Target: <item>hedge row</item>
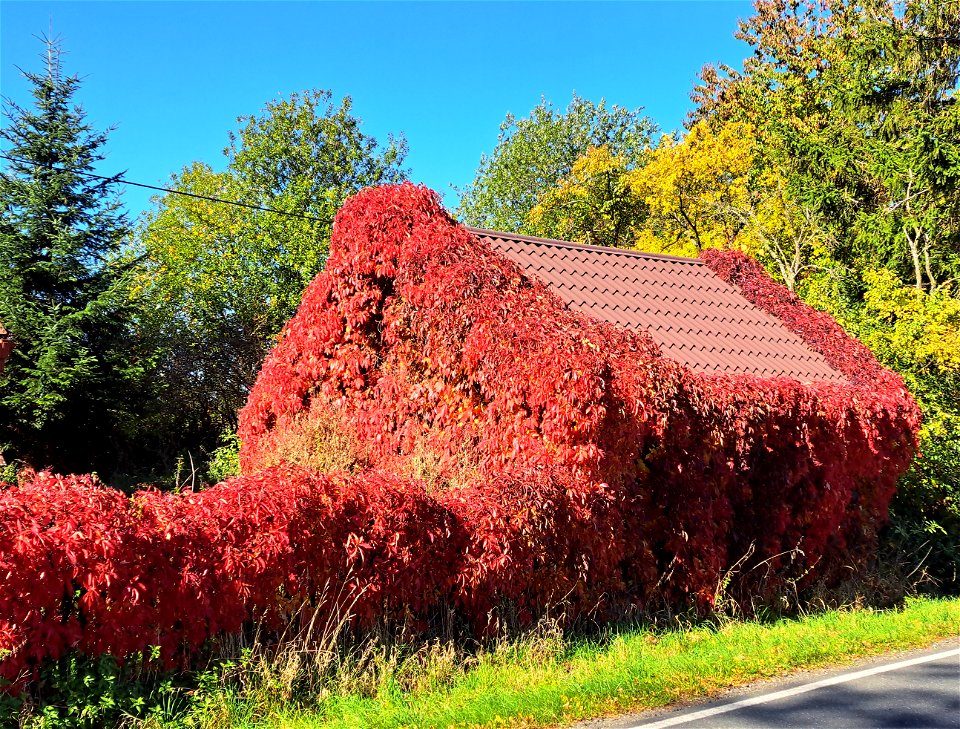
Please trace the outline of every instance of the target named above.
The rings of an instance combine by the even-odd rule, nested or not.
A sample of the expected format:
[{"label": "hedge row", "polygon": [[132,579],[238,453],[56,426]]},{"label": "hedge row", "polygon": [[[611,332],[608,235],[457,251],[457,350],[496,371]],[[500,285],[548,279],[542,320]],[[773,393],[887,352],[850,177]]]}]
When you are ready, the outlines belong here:
[{"label": "hedge row", "polygon": [[435,560],[450,561],[450,515],[425,496],[422,490],[389,476],[370,473],[350,479],[324,476],[293,466],[279,466],[251,476],[238,477],[201,492],[177,494],[141,490],[130,498],[88,476],[28,475],[20,486],[0,491],[0,645],[0,676],[11,680],[74,647],[93,655],[108,653],[121,658],[157,645],[166,663],[187,657],[217,633],[236,633],[252,619],[276,626],[307,604],[331,611],[350,606],[363,619],[377,613],[386,595],[417,610],[435,601],[440,577],[432,567]]},{"label": "hedge row", "polygon": [[[581,545],[594,540],[590,505],[572,496],[575,486],[561,474],[540,473],[501,478],[479,494],[449,491],[434,499],[418,481],[370,471],[353,476],[319,474],[291,464],[232,479],[197,493],[174,494],[145,490],[128,497],[88,476],[26,475],[21,485],[0,492],[0,640],[0,676],[18,686],[33,676],[42,663],[76,649],[89,655],[110,654],[122,659],[157,646],[166,665],[186,665],[212,636],[238,633],[246,626],[281,629],[294,615],[304,619],[349,613],[358,628],[387,618],[422,630],[439,609],[458,605],[479,634],[496,627],[489,614],[505,599],[529,618],[545,594],[557,602],[586,583],[585,567],[566,541],[573,534]],[[527,484],[536,479],[540,488],[527,491]]]}]

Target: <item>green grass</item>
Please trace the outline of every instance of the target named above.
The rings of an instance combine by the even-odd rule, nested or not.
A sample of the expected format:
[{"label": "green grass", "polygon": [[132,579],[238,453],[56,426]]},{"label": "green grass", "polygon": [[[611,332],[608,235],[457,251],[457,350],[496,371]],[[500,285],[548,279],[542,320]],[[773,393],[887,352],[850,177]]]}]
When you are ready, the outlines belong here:
[{"label": "green grass", "polygon": [[844,664],[864,656],[927,645],[941,638],[960,635],[960,600],[914,599],[898,611],[857,610],[833,612],[772,623],[740,622],[663,632],[642,629],[626,630],[601,641],[570,640],[548,630],[480,654],[462,666],[463,655],[439,647],[402,658],[383,658],[372,680],[352,691],[347,684],[325,696],[311,712],[292,710],[288,704],[239,697],[225,690],[216,697],[207,697],[206,710],[196,716],[200,725],[282,727],[291,729],[385,727],[447,727],[552,726],[592,717],[660,707],[684,699],[708,696],[730,687],[800,669]]}]

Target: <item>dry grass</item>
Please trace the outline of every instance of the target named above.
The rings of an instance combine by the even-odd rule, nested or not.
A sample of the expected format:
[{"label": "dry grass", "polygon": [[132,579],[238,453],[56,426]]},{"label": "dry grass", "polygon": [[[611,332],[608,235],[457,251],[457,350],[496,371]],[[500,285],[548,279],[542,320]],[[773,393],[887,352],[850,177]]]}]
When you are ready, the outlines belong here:
[{"label": "dry grass", "polygon": [[798,612],[837,610],[885,609],[902,607],[908,597],[926,593],[936,593],[938,584],[928,571],[927,558],[930,552],[910,552],[888,545],[871,561],[856,569],[849,567],[846,576],[837,583],[815,582],[801,593],[798,605]]},{"label": "dry grass", "polygon": [[[309,411],[297,416],[293,422],[271,433],[269,447],[265,449],[258,468],[266,468],[282,463],[293,463],[321,473],[340,471],[352,473],[368,468],[373,460],[368,450],[364,448],[345,419],[329,405],[314,400]],[[397,457],[396,471],[403,476],[421,482],[429,492],[463,487],[477,478],[479,474],[474,444],[465,442],[454,456],[443,457],[431,444],[431,435],[428,431],[420,437],[410,452]]]},{"label": "dry grass", "polygon": [[480,474],[474,445],[466,442],[452,457],[444,457],[429,445],[430,438],[428,434],[419,440],[413,450],[405,459],[401,472],[406,476],[423,483],[427,491],[437,491],[461,488],[473,482]]},{"label": "dry grass", "polygon": [[351,429],[341,416],[331,408],[315,400],[310,410],[300,415],[291,424],[272,433],[271,448],[267,449],[259,468],[266,468],[282,463],[292,463],[323,473],[334,471],[354,472],[367,466],[368,459]]}]

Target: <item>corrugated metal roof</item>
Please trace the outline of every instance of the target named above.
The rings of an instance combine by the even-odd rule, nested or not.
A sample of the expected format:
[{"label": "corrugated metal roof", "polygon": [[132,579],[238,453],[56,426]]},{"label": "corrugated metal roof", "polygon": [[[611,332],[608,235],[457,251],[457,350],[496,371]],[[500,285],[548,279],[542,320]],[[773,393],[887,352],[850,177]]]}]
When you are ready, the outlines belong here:
[{"label": "corrugated metal roof", "polygon": [[744,373],[767,377],[784,376],[802,381],[845,382],[846,378],[776,319],[747,301],[734,286],[726,283],[699,260],[620,249],[591,246],[480,229],[469,230],[548,285],[570,308],[622,327],[646,330],[660,346],[664,355],[702,372]]}]

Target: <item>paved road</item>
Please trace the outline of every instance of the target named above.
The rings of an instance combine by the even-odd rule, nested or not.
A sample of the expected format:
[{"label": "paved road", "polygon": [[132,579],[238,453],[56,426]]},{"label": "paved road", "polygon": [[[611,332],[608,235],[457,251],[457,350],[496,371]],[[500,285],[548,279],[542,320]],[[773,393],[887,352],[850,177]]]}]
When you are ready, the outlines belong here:
[{"label": "paved road", "polygon": [[766,682],[733,692],[716,701],[607,721],[594,721],[580,726],[592,729],[665,729],[672,726],[681,729],[795,729],[960,729],[960,639],[952,639],[927,650],[882,657],[839,670],[812,672],[775,682]]}]

